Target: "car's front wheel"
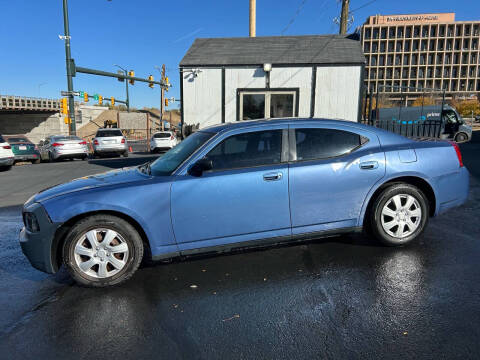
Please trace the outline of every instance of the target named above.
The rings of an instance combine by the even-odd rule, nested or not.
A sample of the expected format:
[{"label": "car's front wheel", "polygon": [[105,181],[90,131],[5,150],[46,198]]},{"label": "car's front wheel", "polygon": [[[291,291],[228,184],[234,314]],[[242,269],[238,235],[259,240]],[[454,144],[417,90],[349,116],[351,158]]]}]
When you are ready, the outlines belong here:
[{"label": "car's front wheel", "polygon": [[125,281],[133,275],[140,265],[144,251],[142,239],[133,226],[122,218],[105,214],[99,214],[82,219],[72,227],[66,238],[63,249],[63,261],[71,276],[80,284],[93,287],[100,287],[116,285]]},{"label": "car's front wheel", "polygon": [[385,188],[376,199],[371,210],[370,227],[375,237],[385,244],[391,246],[404,245],[412,241],[421,235],[427,225],[429,214],[429,205],[425,196],[422,191],[413,185],[401,183],[397,183]]}]

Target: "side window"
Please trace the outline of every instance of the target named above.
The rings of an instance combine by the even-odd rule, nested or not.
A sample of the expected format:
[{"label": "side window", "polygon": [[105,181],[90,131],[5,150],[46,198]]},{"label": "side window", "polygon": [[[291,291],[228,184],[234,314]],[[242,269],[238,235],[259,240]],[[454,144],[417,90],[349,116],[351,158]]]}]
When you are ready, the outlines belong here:
[{"label": "side window", "polygon": [[213,166],[213,170],[219,170],[276,164],[281,162],[282,144],[282,130],[265,131],[253,132],[234,135],[226,139],[219,144],[207,154],[206,158],[212,160]]},{"label": "side window", "polygon": [[350,152],[362,144],[361,136],[357,134],[340,130],[314,128],[295,129],[296,139],[296,144],[297,160],[305,160],[329,158],[343,155]]}]

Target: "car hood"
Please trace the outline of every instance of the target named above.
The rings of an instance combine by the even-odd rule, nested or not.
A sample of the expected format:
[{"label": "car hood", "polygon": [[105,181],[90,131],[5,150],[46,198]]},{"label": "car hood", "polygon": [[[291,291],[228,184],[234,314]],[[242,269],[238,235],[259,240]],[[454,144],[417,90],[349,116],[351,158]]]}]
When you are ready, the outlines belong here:
[{"label": "car hood", "polygon": [[48,188],[36,194],[32,200],[36,202],[40,202],[54,197],[83,190],[106,186],[147,180],[152,177],[139,171],[137,167],[129,167],[83,177],[61,184]]}]

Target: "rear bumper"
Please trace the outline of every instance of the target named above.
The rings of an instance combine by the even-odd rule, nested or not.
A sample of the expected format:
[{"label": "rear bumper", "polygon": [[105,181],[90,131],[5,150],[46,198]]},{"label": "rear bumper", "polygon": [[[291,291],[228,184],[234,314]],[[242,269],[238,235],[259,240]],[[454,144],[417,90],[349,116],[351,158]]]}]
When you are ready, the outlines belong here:
[{"label": "rear bumper", "polygon": [[101,153],[122,153],[126,151],[128,151],[128,147],[122,144],[121,146],[94,146],[93,148],[94,152]]},{"label": "rear bumper", "polygon": [[88,156],[89,152],[87,148],[82,149],[62,150],[61,150],[53,152],[54,158],[56,159],[64,157],[81,157]]},{"label": "rear bumper", "polygon": [[15,161],[28,161],[40,159],[40,157],[39,153],[34,153],[32,154],[15,154]]},{"label": "rear bumper", "polygon": [[0,166],[9,166],[13,165],[15,158],[13,157],[9,157],[7,158],[0,158]]},{"label": "rear bumper", "polygon": [[35,214],[40,228],[40,232],[29,232],[25,227],[21,230],[19,239],[22,251],[34,268],[47,273],[54,273],[58,271],[58,267],[54,258],[52,246],[54,239],[56,230],[58,226],[51,222],[43,206],[38,203],[33,203],[24,210]]}]

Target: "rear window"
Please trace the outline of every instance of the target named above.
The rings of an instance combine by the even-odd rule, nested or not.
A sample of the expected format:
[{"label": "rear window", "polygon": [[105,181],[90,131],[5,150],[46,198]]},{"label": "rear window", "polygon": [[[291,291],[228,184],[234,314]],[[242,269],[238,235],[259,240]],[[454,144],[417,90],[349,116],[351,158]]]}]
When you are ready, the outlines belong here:
[{"label": "rear window", "polygon": [[340,130],[317,128],[307,128],[305,129],[296,129],[297,160],[304,160],[321,159],[339,156],[349,153],[361,145],[361,137],[357,134],[346,131]]},{"label": "rear window", "polygon": [[23,137],[8,137],[8,142],[13,142],[11,143],[18,142],[30,142],[27,138]]},{"label": "rear window", "polygon": [[172,136],[172,134],[168,133],[156,133],[155,135],[154,133],[154,138],[168,138]]},{"label": "rear window", "polygon": [[53,141],[69,141],[76,140],[80,141],[83,140],[76,136],[58,136],[53,138]]},{"label": "rear window", "polygon": [[123,136],[121,130],[102,130],[97,132],[96,137],[108,137]]}]

